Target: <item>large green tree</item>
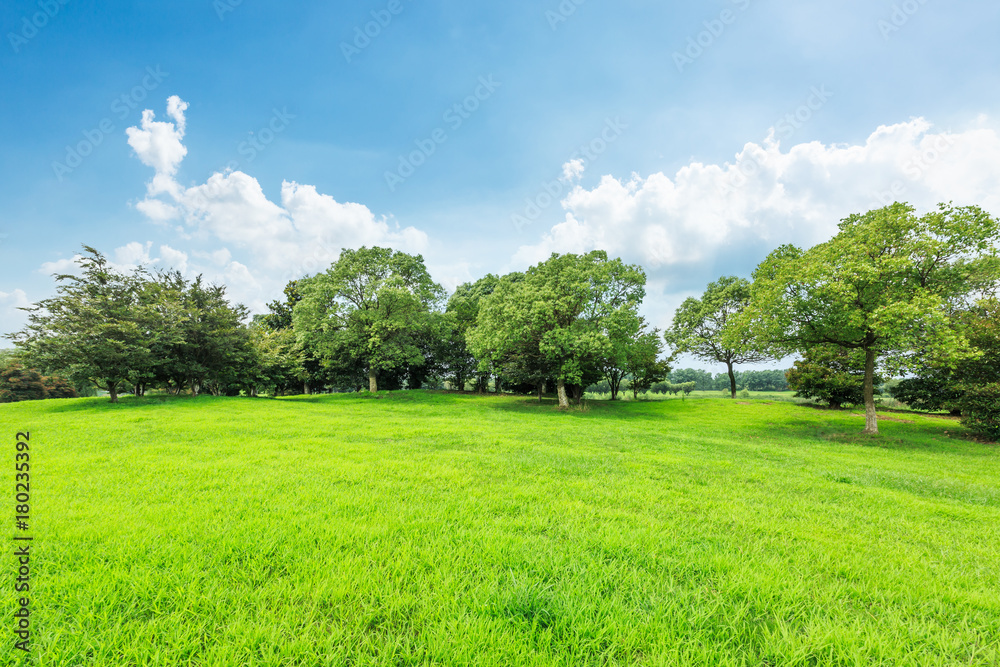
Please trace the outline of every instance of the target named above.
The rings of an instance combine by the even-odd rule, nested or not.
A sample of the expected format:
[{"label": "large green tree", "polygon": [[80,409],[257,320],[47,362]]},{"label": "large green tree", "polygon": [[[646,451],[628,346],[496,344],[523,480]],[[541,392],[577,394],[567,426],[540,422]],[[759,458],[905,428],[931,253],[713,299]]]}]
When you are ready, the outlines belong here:
[{"label": "large green tree", "polygon": [[370,392],[378,391],[378,373],[396,371],[409,365],[422,365],[426,359],[421,343],[421,333],[433,325],[429,312],[443,300],[444,290],[429,276],[422,257],[379,247],[345,250],[327,272],[300,281],[302,299],[294,307],[293,318],[295,333],[305,344],[317,350],[327,364],[352,377],[360,371],[367,375]]},{"label": "large green tree", "polygon": [[728,341],[754,340],[756,348],[776,356],[809,349],[816,345],[831,345],[862,352],[864,360],[865,433],[879,432],[873,390],[878,365],[893,373],[901,373],[929,360],[947,367],[977,354],[951,315],[981,290],[991,287],[998,278],[997,243],[1000,233],[1000,222],[977,207],[940,206],[938,210],[919,217],[909,205],[898,203],[863,214],[850,216],[841,222],[836,237],[805,252],[791,245],[776,249],[755,271],[750,302],[731,331]]},{"label": "large green tree", "polygon": [[750,282],[744,279],[728,276],[709,284],[701,299],[687,298],[675,312],[671,327],[665,332],[664,337],[676,354],[688,353],[704,361],[725,363],[728,374],[731,397],[736,399],[737,387],[734,365],[760,362],[769,359],[768,354],[748,346],[736,336],[724,337],[724,333],[730,328],[734,319],[746,306],[750,298]]},{"label": "large green tree", "polygon": [[600,377],[598,366],[610,351],[609,324],[627,312],[636,313],[644,295],[645,273],[637,266],[624,264],[620,259],[609,260],[605,251],[594,251],[584,255],[554,254],[547,261],[530,268],[526,273],[502,278],[491,295],[481,305],[476,327],[470,330],[468,337],[470,347],[479,359],[512,365],[522,378],[541,383],[547,378],[555,378],[560,408],[569,408],[567,385],[581,386]]},{"label": "large green tree", "polygon": [[28,323],[24,330],[9,336],[25,353],[31,364],[40,368],[65,371],[72,376],[83,377],[108,391],[111,402],[117,402],[119,389],[133,375],[151,367],[153,360],[150,348],[150,324],[153,318],[142,296],[142,287],[147,275],[141,268],[127,276],[115,270],[101,253],[89,246],[84,246],[84,254],[78,261],[81,271],[80,275],[57,275],[57,296],[42,301],[28,308]]}]

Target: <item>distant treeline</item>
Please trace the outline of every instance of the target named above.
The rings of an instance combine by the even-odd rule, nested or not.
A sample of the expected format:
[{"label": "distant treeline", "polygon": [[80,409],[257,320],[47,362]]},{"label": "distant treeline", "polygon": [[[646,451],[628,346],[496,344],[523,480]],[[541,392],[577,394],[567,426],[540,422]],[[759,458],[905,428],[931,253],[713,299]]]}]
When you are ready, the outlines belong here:
[{"label": "distant treeline", "polygon": [[[693,383],[695,391],[730,391],[730,379],[727,373],[713,374],[703,370],[686,368],[671,371],[665,382],[655,383],[650,387],[650,391],[661,394],[670,393],[671,385],[675,386]],[[752,370],[750,371],[734,371],[737,387],[742,390],[779,392],[789,390],[789,386],[785,370],[766,370],[760,371]],[[605,380],[588,388],[588,391],[596,393],[610,393],[610,388]],[[623,384],[623,389],[630,387],[626,380]]]}]

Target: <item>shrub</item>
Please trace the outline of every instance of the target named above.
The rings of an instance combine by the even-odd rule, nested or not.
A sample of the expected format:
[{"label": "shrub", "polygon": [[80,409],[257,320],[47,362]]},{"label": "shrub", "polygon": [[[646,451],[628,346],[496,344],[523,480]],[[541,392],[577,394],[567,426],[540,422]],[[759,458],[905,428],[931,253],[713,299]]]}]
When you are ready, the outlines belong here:
[{"label": "shrub", "polygon": [[[787,372],[788,385],[796,391],[795,397],[806,398],[814,398],[827,402],[831,408],[838,408],[843,404],[860,405],[864,403],[863,393],[864,357],[857,351],[850,351],[833,346],[818,346],[807,350],[801,361],[796,361],[793,368]],[[876,388],[882,383],[882,379],[877,373],[874,379]]]},{"label": "shrub", "polygon": [[976,434],[992,441],[1000,440],[1000,383],[991,384],[967,388],[961,401],[962,423]]},{"label": "shrub", "polygon": [[62,398],[74,398],[78,397],[78,393],[72,383],[67,379],[60,376],[44,376],[41,379],[49,398],[59,399]]},{"label": "shrub", "polygon": [[2,393],[0,399],[4,402],[12,402],[43,399],[48,396],[40,374],[36,370],[26,369],[20,364],[15,362],[10,364],[0,372],[0,389]]},{"label": "shrub", "polygon": [[945,410],[955,414],[960,414],[960,404],[962,396],[962,392],[949,384],[945,378],[937,376],[904,379],[889,388],[889,394],[895,399],[916,410],[933,411]]},{"label": "shrub", "polygon": [[739,392],[739,397],[742,398],[747,399],[751,397],[749,390],[745,387]]}]

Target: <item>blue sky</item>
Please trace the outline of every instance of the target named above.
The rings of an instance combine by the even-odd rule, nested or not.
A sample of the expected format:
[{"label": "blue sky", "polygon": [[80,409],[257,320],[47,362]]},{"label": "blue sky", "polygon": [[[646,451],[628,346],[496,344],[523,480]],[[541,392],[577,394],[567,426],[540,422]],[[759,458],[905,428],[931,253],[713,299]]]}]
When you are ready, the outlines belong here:
[{"label": "blue sky", "polygon": [[521,269],[553,252],[578,252],[600,247],[646,267],[650,277],[646,313],[656,326],[665,327],[676,304],[722,274],[747,275],[769,250],[786,241],[807,245],[829,238],[839,218],[892,199],[909,200],[922,209],[947,199],[1000,211],[1000,6],[971,0],[798,2],[738,0],[699,3],[581,0],[481,4],[441,0],[276,3],[259,0],[180,0],[171,3],[7,0],[2,6],[0,141],[0,331],[15,331],[24,321],[16,307],[52,295],[51,271],[67,269],[82,243],[93,244],[121,264],[173,265],[227,283],[233,296],[254,308],[277,296],[286,279],[325,268],[342,246],[378,243],[423,253],[434,276],[448,287],[493,272]]}]

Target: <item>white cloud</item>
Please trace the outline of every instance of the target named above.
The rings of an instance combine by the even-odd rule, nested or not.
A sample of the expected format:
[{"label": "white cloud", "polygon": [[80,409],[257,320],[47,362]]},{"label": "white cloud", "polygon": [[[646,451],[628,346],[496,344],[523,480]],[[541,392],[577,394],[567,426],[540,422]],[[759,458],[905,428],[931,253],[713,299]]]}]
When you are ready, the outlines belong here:
[{"label": "white cloud", "polygon": [[[203,239],[216,239],[228,245],[249,251],[257,265],[267,270],[274,280],[286,280],[323,269],[338,257],[341,249],[372,245],[388,246],[411,252],[420,252],[426,247],[428,239],[425,233],[412,227],[402,229],[386,218],[378,218],[363,204],[338,202],[332,197],[318,192],[315,187],[286,181],[282,183],[280,204],[270,201],[255,178],[241,171],[216,172],[205,183],[192,187],[182,187],[175,179],[176,172],[187,151],[182,142],[186,124],[185,111],[188,105],[175,96],[168,100],[168,114],[174,122],[154,122],[152,111],[144,111],[141,128],[128,129],[129,141],[141,161],[156,172],[148,185],[146,198],[136,204],[137,209],[154,221],[179,220],[183,230]],[[230,258],[229,254],[216,264],[226,264]]]},{"label": "white cloud", "polygon": [[[129,144],[143,163],[155,169],[158,175],[174,176],[188,149],[182,143],[186,128],[184,113],[189,106],[177,96],[173,96],[168,99],[168,116],[175,122],[154,121],[155,115],[152,110],[144,110],[140,127],[131,127],[126,130]],[[151,187],[151,193],[167,191],[158,187],[154,191]]]},{"label": "white cloud", "polygon": [[8,313],[12,312],[18,308],[30,306],[26,293],[20,289],[14,289],[11,293],[0,291],[0,304],[4,305]]},{"label": "white cloud", "polygon": [[551,252],[583,252],[600,248],[650,268],[712,265],[721,255],[752,246],[775,247],[785,242],[809,246],[831,237],[842,218],[896,201],[908,201],[920,210],[929,210],[942,201],[979,205],[994,213],[1000,212],[1000,135],[981,118],[976,126],[960,132],[934,131],[930,123],[920,117],[905,123],[879,127],[863,145],[827,145],[817,142],[794,145],[785,152],[772,135],[761,144],[748,143],[731,164],[690,163],[671,177],[661,173],[621,180],[606,175],[594,189],[575,188],[562,202],[566,220],[552,227],[537,244],[520,247],[513,260],[518,267],[543,261]]},{"label": "white cloud", "polygon": [[572,182],[580,179],[585,171],[585,163],[583,159],[574,159],[565,163],[562,168],[562,180],[566,182]]},{"label": "white cloud", "polygon": [[160,245],[160,252],[161,258],[158,262],[161,267],[166,270],[174,270],[179,271],[182,275],[186,275],[188,270],[188,255],[182,251],[177,250],[166,245]]},{"label": "white cloud", "polygon": [[76,274],[79,268],[77,261],[83,257],[80,255],[74,255],[74,257],[67,259],[62,259],[50,262],[46,262],[41,265],[38,272],[47,275],[53,275]]},{"label": "white cloud", "polygon": [[149,255],[149,251],[152,246],[152,242],[141,244],[137,242],[131,242],[125,246],[115,249],[114,254],[114,260],[113,264],[117,266],[134,267],[141,265],[148,266],[154,261]]}]

